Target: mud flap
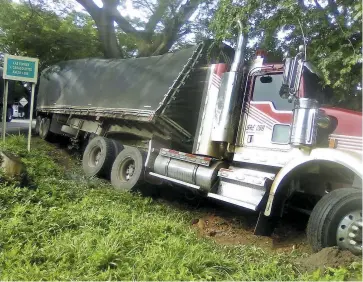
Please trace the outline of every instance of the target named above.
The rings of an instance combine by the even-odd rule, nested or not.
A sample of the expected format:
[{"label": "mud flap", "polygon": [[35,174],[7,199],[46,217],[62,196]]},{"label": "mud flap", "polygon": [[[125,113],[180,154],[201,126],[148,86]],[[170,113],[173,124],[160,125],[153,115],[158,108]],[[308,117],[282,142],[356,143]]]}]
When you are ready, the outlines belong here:
[{"label": "mud flap", "polygon": [[254,235],[263,236],[271,236],[275,228],[278,221],[278,218],[275,216],[266,216],[265,217],[264,212],[260,212],[256,226],[255,225]]}]

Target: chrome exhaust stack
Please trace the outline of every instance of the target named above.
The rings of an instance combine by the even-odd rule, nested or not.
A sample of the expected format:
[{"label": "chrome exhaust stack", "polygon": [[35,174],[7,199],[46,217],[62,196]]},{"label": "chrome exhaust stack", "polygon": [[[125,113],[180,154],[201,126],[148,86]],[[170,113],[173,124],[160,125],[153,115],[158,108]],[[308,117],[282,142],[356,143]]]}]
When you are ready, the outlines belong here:
[{"label": "chrome exhaust stack", "polygon": [[235,53],[234,60],[231,66],[230,72],[238,72],[241,70],[242,70],[244,62],[244,54],[246,46],[247,41],[243,33],[243,26],[240,20],[237,21],[239,28],[239,35],[237,41],[236,49]]},{"label": "chrome exhaust stack", "polygon": [[222,79],[218,94],[217,103],[213,119],[212,141],[229,143],[233,144],[236,131],[238,127],[238,100],[241,89],[241,83],[243,75],[242,71],[244,66],[244,59],[247,40],[246,36],[243,33],[243,28],[242,23],[238,20],[239,34],[234,59],[229,72],[224,73]]}]

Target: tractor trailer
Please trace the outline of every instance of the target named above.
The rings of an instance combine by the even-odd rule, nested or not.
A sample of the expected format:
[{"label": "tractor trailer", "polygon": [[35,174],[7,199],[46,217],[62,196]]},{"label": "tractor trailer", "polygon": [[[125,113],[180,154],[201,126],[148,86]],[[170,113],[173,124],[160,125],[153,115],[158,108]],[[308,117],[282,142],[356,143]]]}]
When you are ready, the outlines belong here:
[{"label": "tractor trailer", "polygon": [[43,71],[41,76],[37,104],[37,120],[36,131],[44,140],[56,135],[69,135],[72,145],[77,146],[86,140],[82,163],[86,176],[109,177],[114,188],[121,191],[132,191],[144,183],[151,183],[150,188],[166,183],[194,191],[200,195],[259,213],[254,234],[268,236],[273,232],[275,224],[287,209],[293,208],[309,215],[307,230],[308,240],[315,252],[327,246],[337,246],[360,255],[362,247],[362,113],[340,108],[323,106],[327,93],[321,85],[321,79],[302,52],[277,64],[264,63],[263,56],[258,56],[251,66],[244,65],[246,40],[241,31],[235,50],[225,44],[214,48],[207,42],[179,51],[159,56],[125,59],[84,59],[61,62]]}]

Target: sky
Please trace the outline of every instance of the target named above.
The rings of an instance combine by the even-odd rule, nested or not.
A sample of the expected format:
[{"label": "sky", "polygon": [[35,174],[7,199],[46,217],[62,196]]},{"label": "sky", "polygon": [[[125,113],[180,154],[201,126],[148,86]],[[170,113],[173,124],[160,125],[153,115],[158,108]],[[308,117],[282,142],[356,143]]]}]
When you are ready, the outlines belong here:
[{"label": "sky", "polygon": [[[141,19],[146,17],[144,16],[146,15],[142,15],[139,10],[134,9],[130,0],[126,0],[125,2],[126,9],[119,9],[121,15],[125,17],[128,16],[131,18],[135,18],[136,17]],[[97,6],[98,5],[100,7],[104,6],[103,5],[101,0],[93,0]],[[82,6],[75,1],[73,2],[76,2],[76,9],[83,10],[84,10]]]},{"label": "sky", "polygon": [[[130,0],[126,0],[125,4],[126,8],[127,9],[120,9],[120,12],[124,17],[129,16],[130,18],[134,18],[136,17],[141,19],[145,18],[145,14],[144,16],[139,10],[134,9],[134,8],[132,5],[132,1]],[[77,11],[85,11],[85,9],[76,1],[74,0],[72,1],[75,5],[75,7]],[[93,0],[97,6],[102,7],[102,1],[100,0]],[[14,0],[12,1],[18,3],[21,1],[19,0]]]}]

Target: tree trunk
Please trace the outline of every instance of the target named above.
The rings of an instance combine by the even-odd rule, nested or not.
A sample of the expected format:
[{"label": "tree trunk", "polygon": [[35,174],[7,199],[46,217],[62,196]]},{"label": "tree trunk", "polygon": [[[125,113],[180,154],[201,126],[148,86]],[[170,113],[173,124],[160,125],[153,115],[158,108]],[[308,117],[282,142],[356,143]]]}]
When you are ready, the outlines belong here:
[{"label": "tree trunk", "polygon": [[117,37],[115,31],[114,23],[113,19],[109,17],[106,11],[102,10],[99,17],[96,21],[96,25],[98,30],[99,36],[102,46],[105,58],[118,58],[122,57],[122,54],[118,44]]}]

